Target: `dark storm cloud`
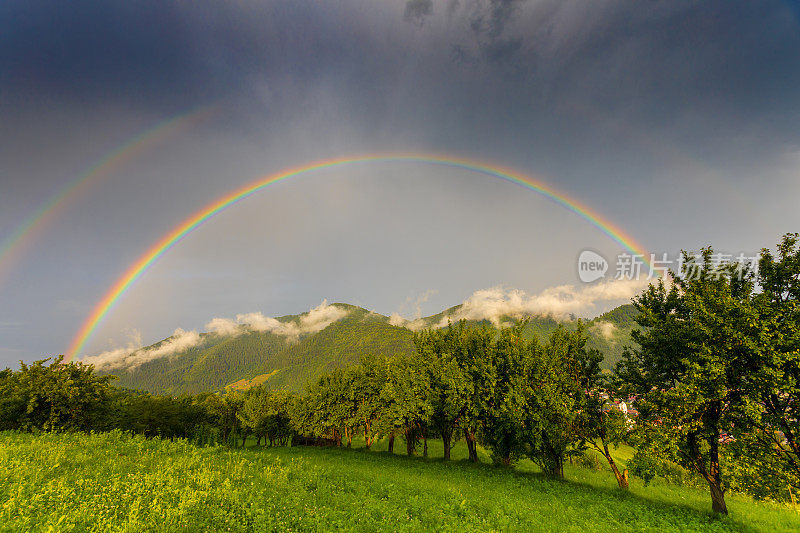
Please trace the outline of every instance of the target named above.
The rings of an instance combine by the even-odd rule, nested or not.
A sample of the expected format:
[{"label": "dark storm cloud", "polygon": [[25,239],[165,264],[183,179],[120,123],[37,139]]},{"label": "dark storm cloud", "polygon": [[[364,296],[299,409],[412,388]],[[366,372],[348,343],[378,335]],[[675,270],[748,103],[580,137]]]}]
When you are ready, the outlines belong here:
[{"label": "dark storm cloud", "polygon": [[134,2],[97,1],[7,2],[0,4],[0,82],[6,97],[17,96],[22,103],[39,97],[57,100],[111,100],[126,101],[134,105],[157,106],[178,102],[184,107],[196,101],[245,92],[255,75],[286,76],[301,80],[309,76],[318,76],[352,61],[358,38],[333,11],[311,2],[279,2],[249,6],[215,2],[173,3],[156,1]]},{"label": "dark storm cloud", "polygon": [[420,25],[423,23],[425,18],[433,13],[433,0],[408,0],[406,3],[404,16],[405,20]]},{"label": "dark storm cloud", "polygon": [[7,2],[0,4],[0,106],[29,117],[46,116],[48,108],[78,101],[91,105],[102,102],[169,115],[222,97],[255,123],[278,115],[287,121],[300,110],[334,109],[372,141],[403,136],[416,146],[491,154],[500,150],[499,159],[528,151],[550,172],[559,172],[565,153],[581,152],[580,164],[595,165],[604,158],[609,174],[620,174],[616,161],[629,161],[630,173],[638,172],[636,161],[650,166],[640,144],[664,145],[691,158],[714,162],[762,159],[798,144],[800,112],[796,89],[800,84],[800,30],[789,3],[715,2],[590,2],[511,0],[414,0],[398,3],[351,0],[324,3],[299,0],[291,2]]},{"label": "dark storm cloud", "polygon": [[196,61],[185,35],[187,29],[177,10],[168,3],[154,2],[121,3],[111,2],[56,2],[4,2],[0,7],[0,65],[0,80],[6,93],[16,90],[33,99],[40,95],[54,98],[66,96],[73,91],[90,99],[101,95],[112,98],[153,98],[169,92],[188,89]]},{"label": "dark storm cloud", "polygon": [[[116,99],[139,105],[190,104],[225,95],[250,96],[250,88],[264,82],[305,85],[327,78],[352,86],[343,91],[357,91],[360,99],[387,106],[386,92],[409,62],[417,63],[416,97],[437,99],[446,93],[456,107],[500,91],[526,114],[533,109],[576,102],[611,112],[633,113],[635,120],[665,123],[687,119],[696,130],[725,118],[720,126],[733,127],[749,114],[770,114],[768,126],[786,127],[797,118],[797,108],[784,106],[800,80],[798,28],[788,5],[741,2],[533,2],[526,0],[409,0],[400,10],[379,9],[380,4],[296,2],[242,3],[195,2],[189,3],[87,1],[65,2],[4,2],[0,8],[0,81],[4,96],[29,101],[40,95],[47,98]],[[447,83],[452,74],[442,63],[455,60],[470,71],[458,86]],[[390,30],[403,20],[392,20],[398,10],[410,22],[425,22],[414,35]],[[429,44],[425,57],[410,47],[416,40]],[[510,78],[510,85],[486,88],[498,78]],[[697,114],[695,118],[683,116],[683,110]]]},{"label": "dark storm cloud", "polygon": [[518,10],[519,6],[527,0],[491,0],[487,2],[476,2],[472,7],[470,26],[484,56],[490,61],[503,62],[512,60],[513,58],[523,46],[523,39],[519,36],[506,36],[506,26]]}]

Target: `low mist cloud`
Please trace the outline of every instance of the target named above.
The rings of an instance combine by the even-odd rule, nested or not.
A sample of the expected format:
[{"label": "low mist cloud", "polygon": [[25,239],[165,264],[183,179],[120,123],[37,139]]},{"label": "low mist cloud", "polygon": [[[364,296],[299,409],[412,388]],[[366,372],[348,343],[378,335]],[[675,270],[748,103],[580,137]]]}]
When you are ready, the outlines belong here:
[{"label": "low mist cloud", "polygon": [[601,336],[607,340],[612,340],[616,327],[613,323],[604,321],[600,321],[593,325],[591,329],[598,332]]},{"label": "low mist cloud", "polygon": [[179,328],[174,331],[173,335],[157,346],[146,348],[140,348],[132,346],[110,350],[94,356],[87,356],[82,359],[83,363],[94,365],[97,370],[109,370],[118,368],[135,369],[147,362],[182,352],[199,345],[203,340],[196,330],[188,331]]},{"label": "low mist cloud", "polygon": [[596,312],[599,306],[605,303],[621,303],[638,293],[646,282],[634,280],[621,280],[581,286],[565,285],[549,288],[535,295],[529,295],[524,291],[497,287],[478,291],[465,301],[462,306],[451,315],[444,317],[436,327],[445,326],[449,320],[488,320],[498,327],[504,317],[517,318],[525,316],[550,316],[557,319],[566,319],[573,315],[584,316]]},{"label": "low mist cloud", "polygon": [[258,312],[237,315],[235,319],[223,318],[215,318],[206,325],[206,329],[210,332],[222,336],[240,335],[249,331],[266,332],[286,337],[290,342],[296,342],[301,335],[319,332],[348,314],[346,309],[333,305],[328,304],[326,299],[321,304],[300,317],[298,321],[283,322],[271,317],[267,317]]},{"label": "low mist cloud", "polygon": [[[527,316],[549,316],[559,320],[567,319],[573,316],[590,316],[599,312],[602,308],[624,303],[640,291],[647,282],[635,280],[616,280],[596,284],[579,286],[565,285],[549,288],[537,294],[531,295],[522,290],[497,287],[476,291],[453,312],[445,315],[438,323],[431,324],[422,319],[406,319],[396,313],[390,317],[390,324],[398,326],[403,326],[415,331],[427,327],[439,328],[460,320],[480,321],[487,320],[496,326],[501,326],[505,318],[515,319]],[[606,330],[601,333],[610,335],[611,331]]]},{"label": "low mist cloud", "polygon": [[[218,336],[238,336],[249,331],[266,332],[285,337],[289,342],[297,342],[301,335],[319,332],[347,315],[348,311],[344,308],[328,304],[326,299],[320,305],[310,310],[295,321],[283,322],[256,312],[237,315],[235,319],[225,318],[214,318],[206,326],[207,331]],[[129,342],[128,346],[107,351],[94,356],[83,357],[82,362],[94,365],[97,370],[108,370],[120,368],[135,369],[147,362],[177,354],[202,344],[203,338],[197,330],[188,331],[178,328],[173,335],[157,346],[142,348],[140,337]]]}]

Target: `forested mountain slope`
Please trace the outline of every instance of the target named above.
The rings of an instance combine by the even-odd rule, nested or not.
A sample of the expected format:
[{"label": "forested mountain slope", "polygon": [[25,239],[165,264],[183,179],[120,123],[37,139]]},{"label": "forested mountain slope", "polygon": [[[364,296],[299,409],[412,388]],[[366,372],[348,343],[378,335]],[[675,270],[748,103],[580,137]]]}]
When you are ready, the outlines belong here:
[{"label": "forested mountain slope", "polygon": [[[346,315],[318,332],[302,335],[296,339],[264,331],[248,331],[232,336],[203,333],[200,344],[179,353],[146,362],[134,368],[116,368],[106,372],[118,376],[117,384],[122,387],[145,390],[155,393],[179,394],[185,392],[193,393],[223,389],[229,386],[240,389],[266,382],[272,387],[300,391],[309,382],[325,372],[357,362],[362,354],[410,354],[413,350],[413,332],[405,327],[392,325],[389,318],[362,308],[345,304],[333,304],[347,311]],[[611,369],[629,340],[636,310],[630,305],[623,305],[587,322],[590,347],[599,349],[606,356],[603,367]],[[546,337],[560,324],[574,329],[577,320],[559,321],[551,317],[530,317],[525,329],[526,337]],[[458,306],[423,320],[430,325],[439,323],[443,316],[454,314]],[[297,321],[304,315],[288,315],[277,319],[283,322]],[[158,348],[167,339],[147,348]]]}]

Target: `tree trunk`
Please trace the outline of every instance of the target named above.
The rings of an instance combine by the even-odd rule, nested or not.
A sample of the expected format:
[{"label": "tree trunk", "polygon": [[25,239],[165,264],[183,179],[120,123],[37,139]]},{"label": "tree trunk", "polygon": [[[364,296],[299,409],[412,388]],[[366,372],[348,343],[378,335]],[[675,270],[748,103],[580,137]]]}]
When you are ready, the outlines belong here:
[{"label": "tree trunk", "polygon": [[[700,451],[696,433],[690,433],[687,437],[687,443],[692,454],[696,471],[708,482],[712,501],[712,512],[723,514],[728,514],[727,508],[724,497],[724,490],[721,483],[721,473],[718,454],[719,448],[718,436],[705,441],[709,444],[708,461],[708,469]],[[716,430],[713,434],[718,435],[720,431]]]},{"label": "tree trunk", "polygon": [[550,442],[545,437],[542,449],[543,455],[541,460],[543,469],[547,475],[560,479],[564,479],[564,454],[558,449],[550,444]]},{"label": "tree trunk", "polygon": [[560,479],[564,479],[563,466],[563,456],[561,456],[557,453],[550,449],[550,457],[545,459],[549,464],[547,466],[547,474],[553,477]]},{"label": "tree trunk", "polygon": [[370,450],[372,443],[372,437],[370,433],[371,429],[371,425],[369,421],[365,420],[364,428],[364,432],[365,444],[366,450]]},{"label": "tree trunk", "polygon": [[388,452],[393,453],[394,449],[394,444],[395,436],[396,435],[392,434],[389,436],[388,447]]},{"label": "tree trunk", "polygon": [[468,448],[469,456],[469,460],[472,462],[478,462],[477,448],[476,437],[474,433],[469,430],[470,429],[464,428],[464,434],[465,440]]},{"label": "tree trunk", "polygon": [[427,438],[424,434],[423,437],[423,457],[427,458],[428,456],[428,445]]},{"label": "tree trunk", "polygon": [[712,501],[712,511],[717,513],[728,514],[727,506],[726,505],[721,480],[721,471],[718,458],[719,444],[718,438],[714,438],[710,445],[709,463],[710,470],[708,478]]},{"label": "tree trunk", "polygon": [[409,456],[415,455],[415,444],[413,432],[413,428],[407,428],[405,431],[407,454]]},{"label": "tree trunk", "polygon": [[347,430],[346,428],[347,444],[347,448],[351,448],[352,446],[352,428],[348,428]]},{"label": "tree trunk", "polygon": [[[449,460],[451,456],[451,448],[450,444],[452,435],[448,432],[444,431],[441,434],[444,450],[444,459]],[[427,446],[427,440],[426,443]]]},{"label": "tree trunk", "polygon": [[628,470],[626,469],[621,474],[611,454],[605,441],[602,441],[603,447],[603,452],[617,480],[619,487],[623,489],[629,489]]},{"label": "tree trunk", "polygon": [[711,494],[712,502],[712,512],[728,515],[728,512],[724,496],[724,491],[718,483],[714,483],[709,480],[709,485]]}]

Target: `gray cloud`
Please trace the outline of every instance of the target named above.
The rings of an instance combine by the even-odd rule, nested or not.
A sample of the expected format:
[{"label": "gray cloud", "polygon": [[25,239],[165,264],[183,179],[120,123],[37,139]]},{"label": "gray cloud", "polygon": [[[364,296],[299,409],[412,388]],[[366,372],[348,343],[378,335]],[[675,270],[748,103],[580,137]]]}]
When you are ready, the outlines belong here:
[{"label": "gray cloud", "polygon": [[425,18],[433,13],[433,0],[408,0],[405,7],[404,20],[420,25],[423,23]]}]

